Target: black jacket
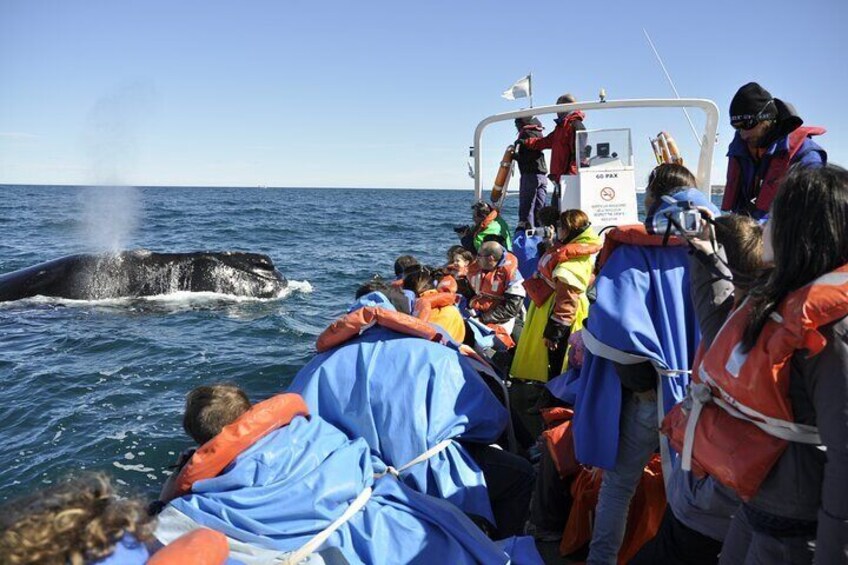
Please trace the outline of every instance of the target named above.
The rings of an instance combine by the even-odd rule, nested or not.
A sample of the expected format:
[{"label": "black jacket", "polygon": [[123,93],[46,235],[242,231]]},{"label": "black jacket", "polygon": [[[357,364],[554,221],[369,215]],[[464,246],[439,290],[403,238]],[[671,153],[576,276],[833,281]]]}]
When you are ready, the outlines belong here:
[{"label": "black jacket", "polygon": [[[519,144],[514,158],[518,164],[518,167],[521,175],[535,175],[537,174],[546,175],[548,170],[545,158],[542,151],[529,149],[522,144]],[[537,119],[533,118],[523,122],[517,139],[521,140],[529,138],[541,138],[543,129],[541,123]],[[517,126],[520,120],[516,120]]]}]

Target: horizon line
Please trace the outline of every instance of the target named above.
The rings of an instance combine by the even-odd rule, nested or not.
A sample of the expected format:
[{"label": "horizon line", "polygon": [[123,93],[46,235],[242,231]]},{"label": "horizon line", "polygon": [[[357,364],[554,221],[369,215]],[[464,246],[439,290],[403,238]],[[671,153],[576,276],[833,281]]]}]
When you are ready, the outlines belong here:
[{"label": "horizon line", "polygon": [[277,186],[255,185],[167,185],[163,184],[147,185],[123,184],[63,184],[41,183],[8,183],[0,182],[0,187],[45,187],[68,188],[193,188],[204,189],[209,188],[222,189],[239,189],[286,190],[293,189],[320,190],[324,189],[333,190],[433,190],[456,191],[474,191],[473,187],[469,188],[410,187],[356,187],[334,186]]}]

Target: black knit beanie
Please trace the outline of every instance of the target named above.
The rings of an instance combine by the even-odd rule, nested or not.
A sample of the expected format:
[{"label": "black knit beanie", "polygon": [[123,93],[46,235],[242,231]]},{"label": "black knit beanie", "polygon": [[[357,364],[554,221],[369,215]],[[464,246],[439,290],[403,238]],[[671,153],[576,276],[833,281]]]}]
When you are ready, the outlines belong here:
[{"label": "black knit beanie", "polygon": [[750,82],[739,89],[732,99],[730,106],[730,122],[735,123],[756,118],[760,121],[775,119],[778,113],[774,100],[771,94],[756,82]]}]

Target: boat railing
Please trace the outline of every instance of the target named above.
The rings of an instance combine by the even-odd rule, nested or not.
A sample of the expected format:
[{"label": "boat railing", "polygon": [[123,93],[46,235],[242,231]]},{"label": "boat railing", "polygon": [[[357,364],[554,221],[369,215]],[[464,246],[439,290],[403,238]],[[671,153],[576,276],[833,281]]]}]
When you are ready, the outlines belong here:
[{"label": "boat railing", "polygon": [[578,110],[585,111],[606,110],[630,108],[693,108],[703,110],[706,119],[703,133],[699,140],[700,151],[696,175],[697,187],[709,197],[711,189],[710,177],[718,127],[719,111],[717,105],[711,100],[690,98],[692,99],[649,99],[617,100],[590,102],[581,102],[529,108],[490,116],[479,122],[475,130],[471,151],[474,162],[473,171],[475,199],[482,199],[483,193],[481,166],[483,149],[482,136],[485,129],[492,124],[518,118],[558,113],[565,113]]}]

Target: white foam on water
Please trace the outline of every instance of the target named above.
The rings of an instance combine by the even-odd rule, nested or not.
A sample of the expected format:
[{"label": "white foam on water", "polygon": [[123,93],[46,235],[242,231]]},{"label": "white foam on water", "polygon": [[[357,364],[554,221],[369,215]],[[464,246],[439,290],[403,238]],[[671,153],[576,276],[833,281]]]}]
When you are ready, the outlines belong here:
[{"label": "white foam on water", "polygon": [[288,286],[281,290],[277,298],[284,298],[294,292],[298,292],[304,294],[308,294],[313,292],[313,287],[308,280],[300,281],[293,280],[288,282]]},{"label": "white foam on water", "polygon": [[113,461],[113,466],[126,471],[133,471],[141,473],[149,473],[155,470],[151,467],[147,467],[140,463],[133,465],[123,464],[117,461]]}]

